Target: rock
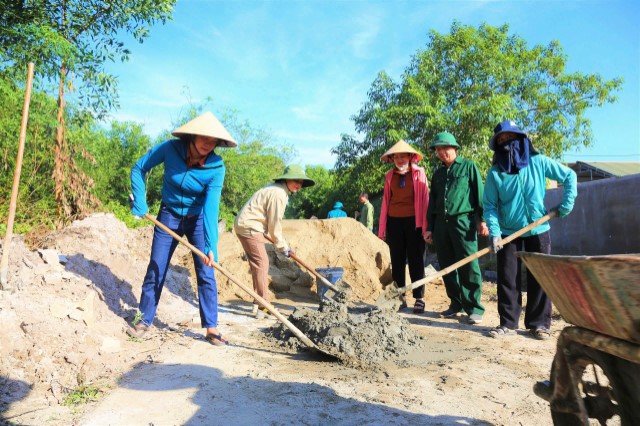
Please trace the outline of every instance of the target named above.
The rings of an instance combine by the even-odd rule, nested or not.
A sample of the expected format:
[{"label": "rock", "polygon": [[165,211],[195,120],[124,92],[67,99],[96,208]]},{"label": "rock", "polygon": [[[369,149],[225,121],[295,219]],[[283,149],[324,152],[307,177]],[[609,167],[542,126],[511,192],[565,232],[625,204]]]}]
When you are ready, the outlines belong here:
[{"label": "rock", "polygon": [[58,254],[56,250],[50,249],[39,249],[38,252],[43,260],[44,260],[44,262],[50,265],[56,265],[60,263]]}]

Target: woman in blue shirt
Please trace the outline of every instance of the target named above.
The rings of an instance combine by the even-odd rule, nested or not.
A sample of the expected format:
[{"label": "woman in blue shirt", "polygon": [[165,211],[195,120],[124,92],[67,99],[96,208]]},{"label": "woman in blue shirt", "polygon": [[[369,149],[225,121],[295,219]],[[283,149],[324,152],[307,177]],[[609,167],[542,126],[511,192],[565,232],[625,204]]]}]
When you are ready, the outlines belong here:
[{"label": "woman in blue shirt", "polygon": [[[206,340],[212,344],[221,345],[229,343],[218,330],[217,285],[212,267],[218,256],[217,250],[219,205],[225,170],[222,158],[214,152],[216,147],[236,147],[237,143],[212,113],[207,112],[172,132],[177,139],[168,140],[156,146],[136,162],[131,171],[131,184],[134,197],[132,213],[137,216],[144,216],[147,212],[145,176],[155,166],[164,163],[164,176],[161,194],[162,200],[157,219],[180,236],[185,236],[191,244],[207,255],[203,258],[193,254],[198,289],[201,324],[206,330]],[[127,329],[129,336],[142,337],[153,322],[171,258],[178,243],[172,236],[155,226],[150,260],[142,287],[139,310],[142,314],[141,320]]]},{"label": "woman in blue shirt", "polygon": [[[496,126],[489,146],[495,152],[493,165],[488,173],[484,190],[484,218],[488,226],[492,251],[497,253],[497,278],[499,325],[488,333],[490,337],[498,338],[515,334],[522,309],[522,292],[520,272],[520,261],[514,254],[518,251],[536,252],[551,254],[550,225],[546,222],[502,247],[500,240],[548,214],[544,204],[547,178],[560,182],[564,188],[563,202],[555,208],[562,219],[572,211],[577,191],[577,180],[575,172],[567,167],[537,152],[524,132],[512,121],[503,121]],[[524,324],[534,338],[543,339],[550,338],[551,310],[551,301],[532,274],[527,274],[527,301],[524,319]]]}]

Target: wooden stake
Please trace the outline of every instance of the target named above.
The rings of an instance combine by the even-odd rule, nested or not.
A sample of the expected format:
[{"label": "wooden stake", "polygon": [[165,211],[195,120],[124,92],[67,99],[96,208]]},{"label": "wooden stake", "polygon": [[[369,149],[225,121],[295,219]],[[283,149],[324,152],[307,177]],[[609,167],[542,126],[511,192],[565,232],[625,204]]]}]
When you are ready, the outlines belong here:
[{"label": "wooden stake", "polygon": [[23,155],[26,136],[26,131],[32,86],[33,75],[34,71],[34,63],[28,63],[28,72],[20,133],[18,151],[14,173],[14,177],[10,202],[6,232],[3,245],[2,256],[0,263],[0,289],[5,290],[12,290],[7,278],[10,246],[12,237],[19,186]]}]

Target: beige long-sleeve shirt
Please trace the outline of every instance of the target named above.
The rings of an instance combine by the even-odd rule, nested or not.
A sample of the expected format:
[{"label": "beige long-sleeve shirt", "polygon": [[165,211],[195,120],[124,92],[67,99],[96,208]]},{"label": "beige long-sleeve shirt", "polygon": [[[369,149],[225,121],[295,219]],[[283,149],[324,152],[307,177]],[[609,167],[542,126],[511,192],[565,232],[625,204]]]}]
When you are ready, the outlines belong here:
[{"label": "beige long-sleeve shirt", "polygon": [[287,243],[282,234],[282,219],[284,215],[290,192],[287,188],[285,182],[278,182],[268,185],[255,192],[242,208],[238,214],[234,222],[234,231],[239,235],[249,235],[257,233],[267,233],[276,242],[276,246],[280,251],[284,251],[289,248]]}]

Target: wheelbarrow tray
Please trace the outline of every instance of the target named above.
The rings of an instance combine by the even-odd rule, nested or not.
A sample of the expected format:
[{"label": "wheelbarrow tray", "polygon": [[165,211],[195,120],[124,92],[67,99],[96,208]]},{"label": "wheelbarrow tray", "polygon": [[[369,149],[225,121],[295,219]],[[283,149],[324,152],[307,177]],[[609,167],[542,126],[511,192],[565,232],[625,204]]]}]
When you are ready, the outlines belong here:
[{"label": "wheelbarrow tray", "polygon": [[570,323],[596,332],[634,343],[640,344],[640,254],[634,254],[595,256],[564,256],[546,255],[537,253],[517,252],[519,256],[553,302],[564,319]]}]

